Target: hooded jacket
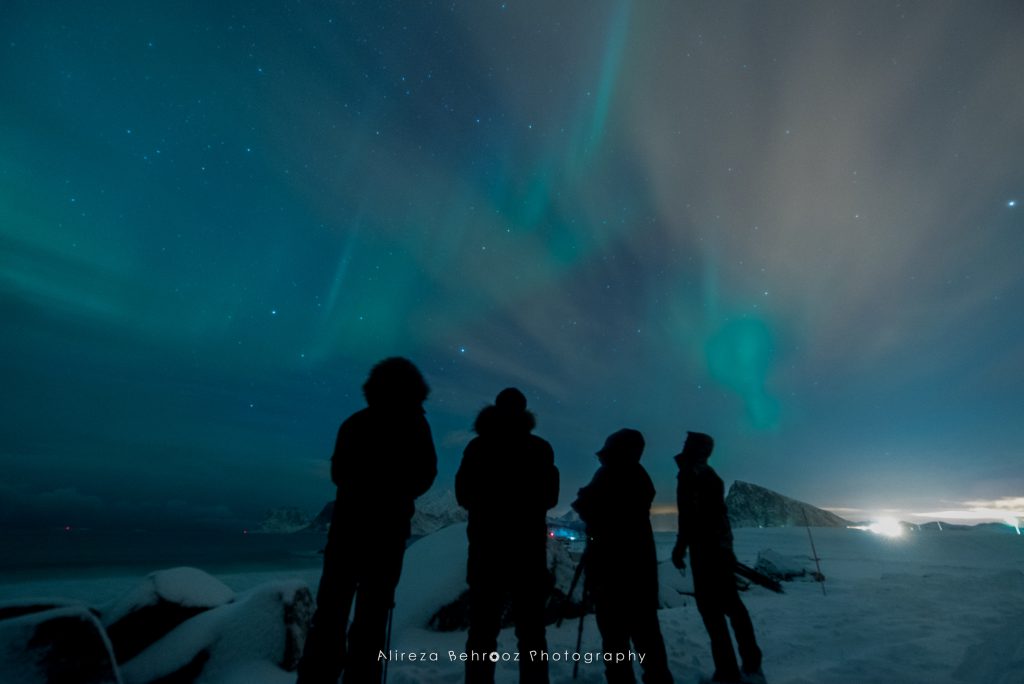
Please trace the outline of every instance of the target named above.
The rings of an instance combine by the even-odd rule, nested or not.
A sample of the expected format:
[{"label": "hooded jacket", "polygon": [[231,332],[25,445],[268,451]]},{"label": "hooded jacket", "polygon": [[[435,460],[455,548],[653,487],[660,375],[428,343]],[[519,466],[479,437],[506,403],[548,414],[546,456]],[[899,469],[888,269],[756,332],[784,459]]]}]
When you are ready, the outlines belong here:
[{"label": "hooded jacket", "polygon": [[529,543],[544,548],[546,541],[546,512],[557,504],[559,488],[559,470],[555,467],[553,450],[547,441],[533,434],[535,419],[529,411],[510,411],[492,405],[483,409],[476,418],[474,429],[477,435],[466,447],[455,481],[456,500],[469,512],[468,533],[472,555],[474,543],[492,539],[504,544]]},{"label": "hooded jacket", "polygon": [[655,488],[646,470],[640,463],[640,455],[610,454],[605,457],[590,483],[579,490],[577,498],[572,506],[586,524],[588,537],[587,566],[588,581],[597,588],[608,587],[653,594],[655,603],[657,599],[657,565],[656,552],[650,518],[650,508],[655,495]]},{"label": "hooded jacket", "polygon": [[338,489],[331,529],[360,530],[371,518],[375,534],[392,534],[409,537],[410,521],[415,509],[414,500],[428,490],[436,477],[437,459],[430,428],[421,405],[415,403],[394,405],[374,400],[369,406],[355,413],[341,424],[331,462],[331,477]]},{"label": "hooded jacket", "polygon": [[690,455],[682,453],[674,457],[679,467],[677,490],[678,530],[677,544],[684,551],[689,548],[693,559],[717,557],[732,553],[733,538],[724,497],[724,483],[714,470],[706,463],[707,455]]}]

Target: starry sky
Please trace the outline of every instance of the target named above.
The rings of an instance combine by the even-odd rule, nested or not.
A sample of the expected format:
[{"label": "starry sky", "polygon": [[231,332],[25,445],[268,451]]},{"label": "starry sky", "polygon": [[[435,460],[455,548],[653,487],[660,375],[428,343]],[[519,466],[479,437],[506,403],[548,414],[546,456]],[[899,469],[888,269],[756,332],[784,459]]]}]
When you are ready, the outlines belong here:
[{"label": "starry sky", "polygon": [[326,471],[337,423],[362,405],[360,386],[373,362],[396,353],[415,360],[434,389],[427,407],[440,457],[439,490],[449,488],[476,412],[506,385],[523,389],[562,471],[562,505],[591,477],[604,436],[625,425],[642,430],[660,506],[673,504],[676,454],[688,429],[710,432],[718,441],[713,463],[724,478],[753,482],[853,517],[1024,508],[1024,305],[1024,40],[1024,9],[1019,2],[642,2],[629,0],[382,2],[12,2],[0,22],[0,364],[3,380],[0,433],[0,518],[5,526],[247,526],[273,506],[299,506],[314,514],[333,494]]}]

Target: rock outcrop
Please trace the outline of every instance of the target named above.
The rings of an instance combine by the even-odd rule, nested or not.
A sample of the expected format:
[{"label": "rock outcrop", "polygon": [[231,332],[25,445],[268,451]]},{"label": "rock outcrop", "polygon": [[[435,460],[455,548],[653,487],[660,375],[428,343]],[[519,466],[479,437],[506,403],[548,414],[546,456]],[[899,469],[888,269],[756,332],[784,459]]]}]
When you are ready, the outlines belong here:
[{"label": "rock outcrop", "polygon": [[180,567],[152,573],[134,589],[103,611],[102,618],[118,661],[124,662],[134,657],[181,624],[199,614],[234,600],[234,592],[218,580],[196,568]]},{"label": "rock outcrop", "polygon": [[198,615],[185,622],[134,658],[123,664],[121,670],[125,684],[161,682],[221,681],[229,678],[230,672],[247,663],[267,662],[283,670],[294,671],[300,657],[313,608],[313,600],[310,590],[301,582],[291,581],[265,584],[237,596],[236,600]]},{"label": "rock outcrop", "polygon": [[195,568],[177,568],[153,573],[125,595],[100,610],[69,599],[27,598],[0,604],[0,680],[4,684],[190,684],[197,682],[222,682],[277,681],[298,666],[314,606],[313,595],[303,581],[293,580],[267,583],[238,594],[218,580]]},{"label": "rock outcrop", "polygon": [[0,670],[2,681],[21,684],[47,684],[57,682],[75,682],[81,684],[121,684],[114,655],[103,628],[95,614],[84,605],[68,605],[35,612],[7,611],[6,615],[19,615],[8,619],[0,619]]},{"label": "rock outcrop", "polygon": [[759,486],[736,480],[730,488],[726,500],[731,526],[736,527],[777,527],[796,526],[827,527],[847,527],[852,523],[832,513]]}]

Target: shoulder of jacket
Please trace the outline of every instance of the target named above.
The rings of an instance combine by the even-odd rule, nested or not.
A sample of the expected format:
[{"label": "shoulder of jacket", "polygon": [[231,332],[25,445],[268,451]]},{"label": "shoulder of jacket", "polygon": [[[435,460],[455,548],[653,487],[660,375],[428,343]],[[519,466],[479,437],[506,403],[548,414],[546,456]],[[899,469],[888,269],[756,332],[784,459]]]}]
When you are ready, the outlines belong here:
[{"label": "shoulder of jacket", "polygon": [[373,416],[374,412],[369,406],[365,406],[351,414],[348,419],[357,421],[360,420],[367,420]]},{"label": "shoulder of jacket", "polygon": [[648,471],[642,464],[638,464],[639,477],[643,480],[652,484],[653,487],[653,481]]},{"label": "shoulder of jacket", "polygon": [[530,443],[538,452],[550,457],[553,458],[553,449],[550,443],[537,435],[530,433],[528,437]]},{"label": "shoulder of jacket", "polygon": [[364,408],[349,415],[341,424],[340,429],[346,430],[365,423],[369,418],[369,408]]},{"label": "shoulder of jacket", "polygon": [[488,450],[488,440],[484,437],[478,435],[472,438],[467,444],[463,452],[464,456],[476,458]]},{"label": "shoulder of jacket", "polygon": [[610,471],[608,465],[601,465],[595,472],[590,483],[592,485],[596,485],[600,487],[605,487],[613,478],[615,474],[615,471]]}]

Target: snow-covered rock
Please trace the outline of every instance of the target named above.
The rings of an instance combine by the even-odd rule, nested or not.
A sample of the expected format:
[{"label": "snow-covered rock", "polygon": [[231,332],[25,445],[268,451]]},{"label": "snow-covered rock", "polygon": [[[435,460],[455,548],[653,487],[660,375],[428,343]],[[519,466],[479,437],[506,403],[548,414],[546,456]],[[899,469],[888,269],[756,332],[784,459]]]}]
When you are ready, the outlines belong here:
[{"label": "snow-covered rock", "polygon": [[468,545],[465,523],[457,523],[417,540],[408,547],[403,563],[403,571],[395,596],[394,626],[396,630],[400,627],[426,628],[434,615],[441,607],[457,600],[468,588],[466,581],[466,568]]},{"label": "snow-covered rock", "polygon": [[311,521],[306,511],[296,507],[280,507],[267,510],[258,532],[267,533],[292,533],[310,528]]},{"label": "snow-covered rock", "polygon": [[416,500],[416,509],[411,522],[411,535],[416,536],[425,536],[451,525],[464,522],[468,519],[467,511],[458,504],[453,490],[449,489],[438,493],[429,493]]},{"label": "snow-covered rock", "polygon": [[97,617],[84,605],[67,605],[62,607],[30,613],[0,621],[0,679],[6,684],[46,684],[68,682],[79,684],[121,684],[111,645]]},{"label": "snow-covered rock", "polygon": [[121,667],[125,684],[146,684],[167,678],[177,682],[204,682],[245,681],[243,672],[254,669],[275,671],[292,670],[298,665],[313,610],[313,600],[308,588],[302,581],[287,581],[261,585],[237,597],[235,601],[207,611],[183,623]]},{"label": "snow-covered rock", "polygon": [[231,589],[215,578],[196,568],[180,567],[151,573],[136,587],[102,611],[102,619],[119,662],[123,662],[132,658],[182,623],[200,613],[231,602],[235,595]]},{"label": "snow-covered rock", "polygon": [[803,502],[790,498],[768,489],[745,482],[735,481],[730,488],[726,500],[730,522],[733,527],[779,527],[796,526],[829,527],[847,527],[852,523],[832,513]]},{"label": "snow-covered rock", "polygon": [[806,557],[796,556],[786,556],[771,549],[764,549],[759,551],[754,569],[771,578],[781,581],[791,581],[797,578],[810,577],[815,577],[817,572],[814,567],[813,560]]}]

